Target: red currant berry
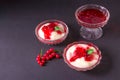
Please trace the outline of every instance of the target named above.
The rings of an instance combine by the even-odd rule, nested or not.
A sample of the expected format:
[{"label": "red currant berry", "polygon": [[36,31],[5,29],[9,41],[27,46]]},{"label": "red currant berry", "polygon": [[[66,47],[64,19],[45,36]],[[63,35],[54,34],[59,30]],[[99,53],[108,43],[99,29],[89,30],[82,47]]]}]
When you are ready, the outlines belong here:
[{"label": "red currant berry", "polygon": [[40,64],[40,66],[44,66],[44,63],[40,62],[39,66]]},{"label": "red currant berry", "polygon": [[88,50],[90,47],[85,48]]},{"label": "red currant berry", "polygon": [[37,61],[39,61],[41,59],[37,57],[36,60]]},{"label": "red currant berry", "polygon": [[56,56],[56,53],[54,52],[50,54],[53,56]]},{"label": "red currant berry", "polygon": [[48,56],[52,53],[47,53],[46,51],[46,56]]},{"label": "red currant berry", "polygon": [[37,55],[37,58],[40,58],[40,55]]},{"label": "red currant berry", "polygon": [[44,59],[43,61],[42,59],[41,63],[45,63]]},{"label": "red currant berry", "polygon": [[50,48],[49,50],[50,52],[54,52],[54,48]]},{"label": "red currant berry", "polygon": [[89,55],[85,57],[85,60],[87,61],[91,61],[95,58],[94,57],[93,55]]},{"label": "red currant berry", "polygon": [[55,56],[50,55],[49,54],[49,58],[51,59]]},{"label": "red currant berry", "polygon": [[46,60],[50,60],[51,59],[47,56],[46,55]]},{"label": "red currant berry", "polygon": [[60,58],[60,55],[56,54],[55,56],[56,58]]},{"label": "red currant berry", "polygon": [[40,58],[45,61],[47,59],[45,58],[47,57],[43,56]]},{"label": "red currant berry", "polygon": [[49,54],[48,55],[52,53],[53,51],[54,53],[54,49],[52,48],[51,48],[45,52],[47,53],[45,54]]},{"label": "red currant berry", "polygon": [[41,58],[39,54],[36,58],[36,61],[39,61]]},{"label": "red currant berry", "polygon": [[62,34],[62,33],[59,29],[57,32],[58,34]]},{"label": "red currant berry", "polygon": [[42,61],[38,60],[37,63],[40,64],[41,62]]},{"label": "red currant berry", "polygon": [[46,53],[42,56],[45,57],[49,55]]},{"label": "red currant berry", "polygon": [[52,53],[48,50],[46,52],[46,54],[50,55],[48,54]]}]

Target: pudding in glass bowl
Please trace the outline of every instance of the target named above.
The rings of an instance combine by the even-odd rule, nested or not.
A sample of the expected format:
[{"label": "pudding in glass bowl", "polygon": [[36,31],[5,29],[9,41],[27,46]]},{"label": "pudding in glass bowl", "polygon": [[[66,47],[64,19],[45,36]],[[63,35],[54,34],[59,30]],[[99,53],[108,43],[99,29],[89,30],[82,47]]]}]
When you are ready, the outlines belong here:
[{"label": "pudding in glass bowl", "polygon": [[69,31],[67,26],[63,21],[57,20],[48,20],[44,21],[37,25],[36,30],[35,28],[35,33],[37,37],[39,40],[40,41],[46,44],[57,44],[63,42],[66,38],[68,34]]},{"label": "pudding in glass bowl", "polygon": [[64,50],[63,57],[66,64],[67,62],[67,65],[73,69],[77,70],[78,71],[85,71],[90,70],[97,66],[99,64],[102,57],[101,54],[101,52],[98,48],[98,47],[93,44],[89,42],[81,41],[77,42],[74,42],[68,45]]}]

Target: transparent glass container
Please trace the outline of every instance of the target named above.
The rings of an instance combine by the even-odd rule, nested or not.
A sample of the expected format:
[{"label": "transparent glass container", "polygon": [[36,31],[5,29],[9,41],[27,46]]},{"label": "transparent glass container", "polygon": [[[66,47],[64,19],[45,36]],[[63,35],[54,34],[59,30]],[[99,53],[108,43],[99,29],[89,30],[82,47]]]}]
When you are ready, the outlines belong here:
[{"label": "transparent glass container", "polygon": [[[63,58],[64,58],[65,63],[67,63],[68,66],[71,68],[78,71],[87,71],[87,70],[90,70],[96,67],[100,62],[102,58],[101,52],[97,46],[90,42],[86,42],[86,41],[79,41],[79,42],[74,42],[67,45],[67,47],[64,49]],[[80,67],[80,66],[78,67],[78,66],[72,64],[72,62],[70,62],[69,58],[68,58],[68,55],[71,56],[74,54],[72,52],[73,49],[71,49],[71,47],[76,46],[76,43],[78,46],[79,44],[86,44],[86,45],[90,45],[90,46],[94,47],[95,50],[96,50],[96,53],[98,57],[95,63],[92,64],[89,66],[83,68],[83,67]],[[75,60],[77,63],[76,64],[83,65],[84,64],[84,62],[81,63],[81,62],[79,62],[81,58],[82,59],[84,57],[78,58],[79,60]],[[81,54],[84,54],[81,52]],[[70,50],[70,51],[67,51]],[[70,52],[70,53],[69,53]],[[84,58],[85,59],[85,58]],[[88,62],[89,62],[89,61]],[[89,64],[89,63],[88,64]]]},{"label": "transparent glass container", "polygon": [[[69,32],[68,27],[64,22],[59,20],[53,19],[49,20],[46,20],[38,24],[36,28],[35,27],[35,32],[36,36],[40,42],[44,43],[49,45],[58,44],[64,41],[66,38]],[[61,37],[57,39],[53,40],[49,39],[44,39],[46,38],[41,37],[41,33],[40,35],[38,31],[39,31],[40,28],[41,30],[42,25],[46,24],[47,23],[52,23],[50,22],[55,22],[60,24],[63,25],[64,29],[65,29],[65,33],[64,36]],[[46,33],[42,34],[43,35]]]},{"label": "transparent glass container", "polygon": [[[103,25],[106,25],[109,19],[110,15],[109,11],[104,7],[99,5],[93,4],[87,4],[85,5],[84,5],[80,7],[76,10],[75,15],[77,21],[80,26],[81,26],[80,33],[82,37],[88,40],[95,40],[101,37],[103,33],[102,28],[100,28],[105,26]],[[94,9],[98,10],[103,13],[103,15],[107,18],[103,21],[95,23],[91,23],[84,21],[83,20],[79,18],[79,15],[81,11],[87,10],[88,9]]]}]

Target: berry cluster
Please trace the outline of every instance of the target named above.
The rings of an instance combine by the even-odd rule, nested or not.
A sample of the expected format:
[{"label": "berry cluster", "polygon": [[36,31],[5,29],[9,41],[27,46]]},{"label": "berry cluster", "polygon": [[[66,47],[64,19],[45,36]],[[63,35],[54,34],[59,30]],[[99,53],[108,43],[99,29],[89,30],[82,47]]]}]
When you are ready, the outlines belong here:
[{"label": "berry cluster", "polygon": [[48,49],[44,55],[42,55],[42,50],[41,53],[37,55],[36,59],[37,63],[41,66],[44,66],[46,62],[54,58],[55,58],[59,59],[60,57],[59,53],[58,55],[57,52],[58,51],[54,50],[54,48],[50,48],[49,51]]}]

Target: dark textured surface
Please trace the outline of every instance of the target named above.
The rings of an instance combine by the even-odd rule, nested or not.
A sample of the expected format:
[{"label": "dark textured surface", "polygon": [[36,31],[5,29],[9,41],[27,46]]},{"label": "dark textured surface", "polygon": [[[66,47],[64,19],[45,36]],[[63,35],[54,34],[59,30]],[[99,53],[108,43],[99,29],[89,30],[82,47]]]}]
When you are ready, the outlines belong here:
[{"label": "dark textured surface", "polygon": [[[120,11],[119,9],[120,5],[120,1],[118,0],[47,0],[16,0],[1,0],[0,3],[0,80],[119,80],[120,78],[119,73],[120,75],[120,61],[120,46],[119,48],[120,42],[120,25],[119,27],[120,21]],[[88,4],[89,3],[95,3],[104,6],[110,10],[111,16],[109,21],[107,25],[103,28],[104,32],[104,35],[99,39],[94,41],[90,41],[97,45],[101,50],[102,52],[103,58],[100,65],[98,66],[94,69],[90,71],[84,72],[78,72],[69,68],[64,62],[63,59],[58,60],[54,60],[50,62],[44,67],[39,67],[37,63],[36,64],[35,59],[41,48],[45,50],[49,49],[51,47],[62,50],[64,49],[66,45],[74,41],[84,40],[79,34],[79,28],[80,28],[75,19],[74,13],[76,9],[80,6],[84,4]],[[64,21],[69,27],[70,32],[66,40],[62,43],[58,45],[52,46],[46,45],[39,42],[36,37],[34,33],[34,30],[37,24],[42,21],[47,19],[58,19]]]}]

